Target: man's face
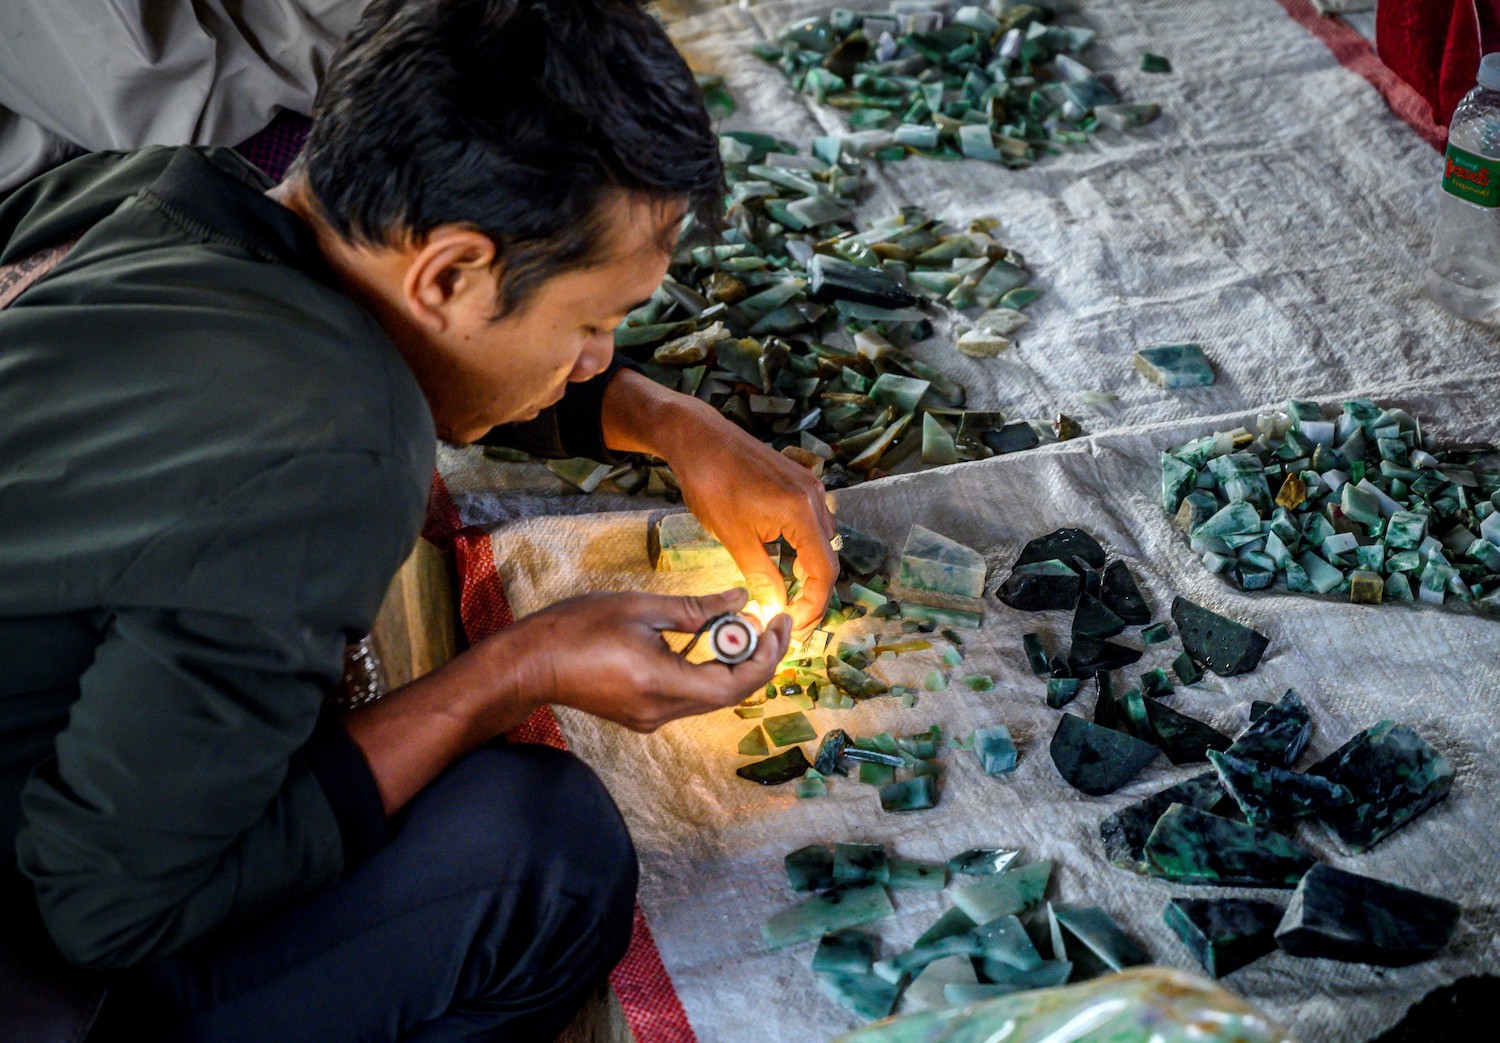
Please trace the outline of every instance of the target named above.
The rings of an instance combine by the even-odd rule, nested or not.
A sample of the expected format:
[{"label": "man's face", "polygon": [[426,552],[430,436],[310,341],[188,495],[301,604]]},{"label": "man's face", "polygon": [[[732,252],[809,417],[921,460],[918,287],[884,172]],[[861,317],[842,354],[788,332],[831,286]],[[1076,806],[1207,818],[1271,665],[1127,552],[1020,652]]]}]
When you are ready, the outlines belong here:
[{"label": "man's face", "polygon": [[673,241],[683,208],[620,192],[605,206],[605,259],[595,266],[563,272],[538,285],[513,311],[496,319],[499,275],[490,268],[467,269],[451,277],[463,285],[445,302],[442,328],[426,327],[414,369],[432,408],[440,437],[458,444],[472,442],[496,425],[528,420],[563,397],[568,383],[588,380],[604,370],[613,356],[613,330],[661,284],[671,257],[665,246]]}]

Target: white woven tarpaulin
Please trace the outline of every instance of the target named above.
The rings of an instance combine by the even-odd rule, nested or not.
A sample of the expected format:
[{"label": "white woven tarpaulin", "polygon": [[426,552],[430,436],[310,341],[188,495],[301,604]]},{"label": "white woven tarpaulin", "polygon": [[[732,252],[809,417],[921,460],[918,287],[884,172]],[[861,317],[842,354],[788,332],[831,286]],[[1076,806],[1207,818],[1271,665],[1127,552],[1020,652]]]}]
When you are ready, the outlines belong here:
[{"label": "white woven tarpaulin", "polygon": [[[1492,333],[1445,316],[1417,294],[1441,158],[1387,112],[1379,96],[1269,0],[1139,0],[1090,6],[1071,18],[1100,30],[1089,64],[1113,73],[1129,99],[1161,101],[1164,117],[1140,132],[1109,134],[1023,171],[916,159],[876,169],[867,217],[913,202],[958,221],[995,214],[1002,239],[1025,255],[1044,291],[1014,349],[995,361],[965,359],[941,336],[914,352],[967,384],[971,405],[1033,418],[1064,410],[1085,424],[1087,437],[1006,457],[883,479],[838,494],[840,516],[897,547],[914,521],[978,548],[991,560],[991,590],[1025,540],[1065,524],[1087,528],[1132,567],[1160,619],[1176,593],[1256,625],[1272,642],[1257,672],[1178,692],[1171,705],[1231,732],[1244,725],[1249,703],[1297,687],[1314,713],[1313,754],[1321,755],[1382,717],[1406,722],[1454,760],[1459,775],[1449,800],[1361,857],[1344,856],[1322,828],[1304,825],[1294,836],[1330,863],[1460,900],[1464,918],[1450,946],[1435,960],[1399,971],[1271,955],[1225,981],[1306,1041],[1363,1041],[1387,1027],[1429,989],[1500,962],[1496,911],[1500,904],[1500,627],[1493,619],[1422,605],[1359,606],[1286,593],[1241,594],[1206,572],[1159,507],[1157,452],[1203,432],[1241,425],[1290,396],[1333,402],[1357,396],[1405,407],[1442,439],[1495,439],[1500,371]],[[1018,740],[1022,763],[1012,776],[985,778],[971,753],[949,751],[939,807],[913,815],[884,815],[871,788],[836,779],[827,798],[798,802],[787,787],[763,790],[734,777],[736,743],[750,725],[728,711],[672,724],[646,738],[565,710],[558,714],[571,747],[600,772],[624,810],[642,858],[641,904],[694,1033],[704,1042],[829,1038],[856,1022],[813,986],[809,945],[770,955],[760,951],[759,925],[794,899],[782,881],[781,856],[806,842],[881,841],[903,856],[941,859],[971,846],[1010,846],[1056,861],[1055,899],[1103,906],[1163,964],[1192,969],[1191,957],[1160,920],[1168,897],[1250,893],[1167,886],[1106,865],[1096,827],[1108,812],[1203,769],[1156,764],[1110,798],[1088,799],[1060,781],[1045,748],[1057,721],[1021,652],[1021,634],[1036,629],[1064,648],[1068,618],[1018,613],[992,601],[985,627],[967,640],[964,671],[993,674],[994,691],[925,693],[911,710],[888,699],[810,715],[819,731],[915,733],[936,722],[952,735],[1003,722]],[[445,453],[444,476],[464,521],[492,524],[494,557],[517,616],[588,589],[699,592],[724,586],[732,576],[653,574],[645,558],[646,499],[568,496],[545,472],[484,463],[474,452]],[[697,69],[724,73],[742,106],[735,123],[802,141],[839,126],[837,114],[816,110],[746,49],[807,8],[777,2],[683,16],[673,31]],[[1220,374],[1215,386],[1167,393],[1131,373],[1130,353],[1146,344],[1200,341]],[[947,904],[943,896],[896,891],[897,916],[879,927],[889,952],[913,939]],[[899,681],[918,684],[937,651],[901,657]],[[1172,76],[1136,72],[1145,49],[1171,57]],[[1088,389],[1118,392],[1118,403],[1088,408],[1076,397]],[[1169,663],[1176,641],[1151,649],[1136,671]],[[849,634],[881,625],[861,619]]]}]

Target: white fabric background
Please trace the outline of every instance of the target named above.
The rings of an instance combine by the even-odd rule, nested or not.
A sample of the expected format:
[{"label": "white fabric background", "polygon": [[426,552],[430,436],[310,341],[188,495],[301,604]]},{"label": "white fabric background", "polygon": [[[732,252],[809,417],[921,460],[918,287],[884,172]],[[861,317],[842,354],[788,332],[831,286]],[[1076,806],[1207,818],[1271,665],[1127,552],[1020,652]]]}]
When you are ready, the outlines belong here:
[{"label": "white fabric background", "polygon": [[[1129,562],[1161,618],[1175,592],[1254,623],[1272,639],[1259,670],[1176,695],[1171,704],[1231,731],[1244,723],[1249,703],[1296,686],[1313,708],[1317,756],[1384,716],[1407,722],[1452,758],[1460,773],[1449,800],[1363,857],[1342,857],[1321,828],[1304,827],[1296,837],[1335,864],[1461,900],[1465,920],[1438,960],[1397,971],[1272,955],[1225,981],[1309,1043],[1368,1040],[1432,987],[1497,964],[1500,893],[1500,731],[1500,628],[1493,619],[1417,605],[1356,606],[1298,595],[1238,593],[1205,572],[1158,506],[1156,453],[1197,434],[1242,423],[1284,399],[1369,396],[1407,408],[1445,439],[1495,439],[1500,370],[1492,332],[1445,316],[1416,292],[1441,160],[1272,0],[1141,0],[1090,6],[1081,20],[1101,31],[1089,63],[1115,74],[1130,100],[1160,100],[1164,118],[1132,135],[1111,134],[1019,173],[984,164],[911,160],[878,170],[869,216],[912,201],[960,221],[991,213],[1003,218],[1002,239],[1026,255],[1045,291],[1015,349],[998,360],[967,360],[939,338],[916,352],[968,384],[971,405],[1042,417],[1061,408],[1083,421],[1090,437],[1005,458],[889,478],[839,494],[841,515],[897,545],[916,521],[985,551],[993,588],[1024,541],[1060,525],[1083,525]],[[994,674],[995,691],[926,693],[910,711],[884,699],[845,713],[814,712],[817,729],[914,732],[938,722],[954,735],[997,722],[1011,727],[1023,754],[1016,774],[989,780],[969,753],[949,752],[940,807],[907,817],[882,814],[872,789],[839,779],[828,799],[797,802],[788,787],[765,790],[736,779],[734,745],[750,725],[728,711],[671,725],[646,738],[564,710],[559,716],[572,747],[601,773],[625,811],[642,856],[642,905],[696,1034],[705,1043],[832,1037],[855,1021],[813,987],[809,945],[771,956],[760,951],[759,924],[792,900],[781,879],[781,855],[809,841],[883,841],[904,856],[941,858],[973,845],[1011,845],[1058,861],[1055,898],[1103,905],[1164,964],[1191,969],[1190,956],[1160,920],[1168,896],[1215,894],[1139,878],[1104,864],[1096,825],[1108,812],[1201,769],[1157,764],[1112,797],[1092,800],[1062,784],[1045,750],[1056,721],[1021,654],[1020,634],[1037,628],[1063,643],[1067,617],[1021,615],[995,602],[984,629],[969,641],[964,669]],[[495,557],[517,616],[586,589],[701,591],[723,585],[726,576],[652,574],[644,554],[647,499],[573,496],[536,468],[486,464],[472,451],[445,451],[441,464],[465,521],[495,525]],[[771,2],[686,16],[673,29],[696,68],[725,73],[743,108],[735,123],[805,140],[839,119],[812,109],[745,49],[804,8]],[[1220,372],[1213,387],[1163,392],[1132,373],[1129,355],[1141,345],[1199,340]],[[880,928],[889,946],[909,943],[947,903],[934,895],[897,892],[898,917]],[[1173,59],[1171,77],[1134,71],[1145,49]],[[1105,407],[1079,405],[1080,390],[1115,390],[1121,400]],[[1169,663],[1176,641],[1153,650],[1135,671]],[[931,663],[913,655],[900,660],[915,682]]]}]

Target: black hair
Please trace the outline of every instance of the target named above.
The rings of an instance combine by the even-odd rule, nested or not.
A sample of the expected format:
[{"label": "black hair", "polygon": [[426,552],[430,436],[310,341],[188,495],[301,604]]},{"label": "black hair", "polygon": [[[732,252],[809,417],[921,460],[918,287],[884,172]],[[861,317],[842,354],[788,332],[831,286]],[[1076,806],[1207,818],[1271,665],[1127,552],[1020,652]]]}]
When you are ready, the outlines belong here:
[{"label": "black hair", "polygon": [[723,172],[717,141],[694,77],[662,28],[637,0],[375,0],[334,55],[315,101],[312,127],[297,166],[328,223],[345,240],[366,245],[396,245],[451,222],[471,226],[491,237],[504,270],[497,309],[501,316],[517,307],[546,278],[602,259],[603,204],[619,189],[664,202],[686,198],[702,223],[714,225],[722,208]]}]

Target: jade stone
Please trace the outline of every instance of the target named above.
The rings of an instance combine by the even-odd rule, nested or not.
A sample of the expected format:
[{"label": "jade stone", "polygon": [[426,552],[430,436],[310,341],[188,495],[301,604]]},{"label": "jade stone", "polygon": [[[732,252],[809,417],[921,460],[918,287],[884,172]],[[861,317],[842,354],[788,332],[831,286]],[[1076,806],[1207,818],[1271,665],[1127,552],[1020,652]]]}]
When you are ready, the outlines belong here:
[{"label": "jade stone", "polygon": [[954,905],[978,924],[988,924],[1001,917],[1023,915],[1040,905],[1044,898],[1052,870],[1052,861],[1042,860],[954,886],[951,895]]},{"label": "jade stone", "polygon": [[811,969],[816,972],[859,975],[871,973],[877,938],[865,932],[856,930],[845,930],[824,935],[813,955]]},{"label": "jade stone", "polygon": [[1148,875],[1162,878],[1174,883],[1275,888],[1293,888],[1316,859],[1299,846],[1276,833],[1176,803],[1163,814],[1146,841],[1145,850]]},{"label": "jade stone", "polygon": [[1006,424],[998,430],[983,431],[980,436],[981,442],[995,454],[1002,455],[1026,450],[1037,446],[1040,440],[1036,432],[1029,423],[1023,421]]},{"label": "jade stone", "polygon": [[973,674],[962,677],[962,682],[970,691],[983,692],[992,690],[994,686],[994,680],[992,676],[987,674]]},{"label": "jade stone", "polygon": [[828,845],[807,845],[784,856],[784,866],[789,886],[796,892],[820,891],[833,885],[833,853]]},{"label": "jade stone", "polygon": [[1132,736],[1094,724],[1075,715],[1064,713],[1048,748],[1059,774],[1071,785],[1090,796],[1101,796],[1114,791],[1127,783],[1160,754],[1158,748]]},{"label": "jade stone", "polygon": [[1163,643],[1171,638],[1171,629],[1169,624],[1163,621],[1145,627],[1141,632],[1141,639],[1148,647]]},{"label": "jade stone", "polygon": [[975,921],[959,908],[950,908],[945,912],[922,934],[913,943],[914,948],[918,948],[940,939],[967,932],[976,926]]},{"label": "jade stone", "polygon": [[858,767],[857,776],[859,782],[879,788],[892,784],[895,780],[895,768],[889,765],[866,762],[861,762]]},{"label": "jade stone", "polygon": [[971,849],[954,856],[946,861],[949,868],[954,874],[984,876],[997,874],[1009,868],[1019,855],[1019,849]]},{"label": "jade stone", "polygon": [[845,568],[856,575],[869,575],[877,572],[883,567],[888,551],[884,543],[841,521],[837,525],[837,532],[842,541],[838,554]]},{"label": "jade stone", "polygon": [[897,983],[939,960],[955,957],[982,957],[1019,970],[1032,970],[1041,963],[1040,958],[1019,920],[1013,915],[1005,915],[963,932],[950,935],[918,945],[907,951],[874,964],[873,973],[885,980]]},{"label": "jade stone", "polygon": [[834,845],[832,874],[834,882],[839,884],[866,882],[886,883],[889,876],[889,860],[884,846],[879,844],[838,843]]},{"label": "jade stone", "polygon": [[1296,819],[1312,815],[1325,818],[1353,801],[1353,794],[1344,786],[1316,775],[1296,773],[1264,763],[1242,759],[1216,751],[1209,751],[1208,758],[1215,768],[1224,790],[1235,800],[1248,824],[1276,829],[1290,825]]},{"label": "jade stone", "polygon": [[882,809],[887,812],[903,812],[929,809],[935,806],[938,798],[936,780],[932,775],[920,775],[903,781],[891,783],[880,788],[879,797]]},{"label": "jade stone", "polygon": [[1111,970],[1118,971],[1148,962],[1149,957],[1142,947],[1124,932],[1112,918],[1099,907],[1051,903],[1048,910],[1066,933],[1080,942]]},{"label": "jade stone", "polygon": [[1106,671],[1096,674],[1097,695],[1092,719],[1094,724],[1107,728],[1117,728],[1119,724],[1118,706],[1115,694],[1112,674]]},{"label": "jade stone", "polygon": [[876,882],[839,886],[810,898],[777,914],[762,927],[762,939],[768,950],[772,951],[819,938],[826,934],[867,924],[893,914],[894,910],[884,887]]},{"label": "jade stone", "polygon": [[1148,623],[1151,617],[1149,607],[1136,582],[1123,561],[1110,562],[1103,572],[1100,598],[1108,608],[1128,625],[1142,625]]},{"label": "jade stone", "polygon": [[869,393],[870,399],[877,404],[892,406],[900,413],[909,413],[915,411],[919,402],[930,387],[930,382],[889,372],[883,374],[876,379]]},{"label": "jade stone", "polygon": [[956,463],[960,460],[953,437],[936,418],[932,413],[925,413],[923,417],[921,436],[921,461],[925,464],[936,466]]},{"label": "jade stone", "polygon": [[1209,750],[1226,750],[1232,742],[1229,736],[1196,719],[1180,713],[1154,700],[1146,700],[1146,713],[1155,742],[1175,766],[1206,761]]},{"label": "jade stone", "polygon": [[1310,767],[1307,772],[1348,788],[1354,800],[1323,815],[1348,850],[1356,853],[1368,850],[1395,831],[1448,796],[1456,772],[1451,761],[1406,726],[1383,721],[1357,734],[1332,754]]},{"label": "jade stone", "polygon": [[810,766],[800,746],[793,746],[785,752],[737,769],[736,774],[742,778],[767,786],[784,784],[804,775]]},{"label": "jade stone", "polygon": [[1169,59],[1149,52],[1144,52],[1141,57],[1140,67],[1142,71],[1155,74],[1163,74],[1172,72],[1172,66]]},{"label": "jade stone", "polygon": [[562,460],[547,460],[546,465],[551,472],[564,481],[585,493],[592,493],[614,469],[610,465],[583,458],[573,458]]},{"label": "jade stone", "polygon": [[1460,905],[1446,899],[1327,865],[1316,865],[1301,880],[1275,933],[1277,945],[1292,955],[1323,958],[1385,966],[1405,966],[1431,958],[1447,945],[1461,915]]},{"label": "jade stone", "polygon": [[1072,609],[1077,602],[1083,585],[1083,579],[1076,571],[1060,560],[1052,560],[1018,564],[997,592],[998,599],[1013,608],[1024,611],[1040,611],[1052,609]]},{"label": "jade stone", "polygon": [[903,1013],[942,1009],[947,1006],[946,989],[953,985],[973,985],[979,983],[972,958],[960,955],[954,955],[936,960],[925,966],[910,982],[902,993],[901,1009]]},{"label": "jade stone", "polygon": [[1174,600],[1171,611],[1172,618],[1178,629],[1185,652],[1196,662],[1203,664],[1220,676],[1231,676],[1251,671],[1257,666],[1269,642],[1268,638],[1248,627],[1201,607],[1179,596]]},{"label": "jade stone", "polygon": [[1089,677],[1101,671],[1119,669],[1139,661],[1142,655],[1140,650],[1117,644],[1085,637],[1075,639],[1069,652],[1067,663],[1070,672],[1079,677]]},{"label": "jade stone", "polygon": [[942,862],[932,862],[894,857],[889,859],[889,877],[888,886],[893,889],[940,891],[946,887],[949,875],[948,866]]},{"label": "jade stone", "polygon": [[1081,637],[1097,639],[1104,639],[1122,633],[1126,626],[1125,621],[1107,607],[1099,598],[1085,592],[1079,598],[1072,623],[1072,633],[1075,639]]},{"label": "jade stone", "polygon": [[828,792],[826,780],[820,775],[810,771],[795,782],[795,792],[798,799],[814,799],[826,796]]},{"label": "jade stone", "polygon": [[1008,729],[1003,724],[991,727],[978,729],[973,733],[973,748],[979,760],[982,770],[989,776],[996,776],[1014,771],[1017,764],[1017,749]]},{"label": "jade stone", "polygon": [[872,974],[862,975],[853,975],[820,973],[815,977],[820,990],[857,1016],[868,1021],[882,1018],[890,1014],[894,1008],[900,991],[898,986],[885,982]]},{"label": "jade stone", "polygon": [[1156,744],[1156,738],[1148,715],[1146,699],[1138,688],[1130,688],[1118,693],[1117,699],[1125,732],[1148,743]]},{"label": "jade stone", "polygon": [[1169,514],[1178,515],[1188,495],[1194,488],[1198,474],[1197,469],[1163,451],[1159,458],[1162,470],[1161,485],[1161,498],[1163,507]]},{"label": "jade stone", "polygon": [[648,556],[653,568],[659,571],[675,572],[718,567],[733,564],[733,558],[720,542],[709,534],[692,514],[686,513],[668,514],[648,530]]},{"label": "jade stone", "polygon": [[1083,681],[1078,678],[1068,678],[1050,678],[1047,682],[1046,702],[1049,707],[1059,709],[1065,706],[1076,698],[1080,691]]},{"label": "jade stone", "polygon": [[1033,539],[1024,546],[1015,563],[1016,567],[1027,564],[1052,560],[1068,562],[1080,557],[1091,569],[1103,570],[1106,560],[1105,551],[1095,538],[1082,530],[1074,528],[1062,528],[1044,536]]},{"label": "jade stone", "polygon": [[1067,983],[1074,969],[1071,962],[1055,959],[1042,961],[1035,969],[1022,971],[1007,967],[995,961],[982,961],[988,981],[971,986],[947,985],[943,993],[949,1004],[961,1006],[1018,992],[1055,987]]},{"label": "jade stone", "polygon": [[1134,367],[1147,379],[1163,388],[1178,388],[1210,385],[1214,383],[1214,373],[1200,346],[1196,344],[1164,345],[1138,350],[1134,356]]},{"label": "jade stone", "polygon": [[902,552],[898,583],[909,589],[976,598],[983,593],[985,570],[983,555],[920,525],[913,525]]},{"label": "jade stone", "polygon": [[1253,721],[1225,751],[1231,757],[1258,761],[1284,768],[1290,768],[1305,750],[1311,734],[1311,720],[1308,710],[1294,689],[1288,689],[1281,699]]},{"label": "jade stone", "polygon": [[823,775],[847,775],[847,770],[841,763],[841,759],[850,741],[847,732],[842,729],[832,729],[824,735],[813,762],[813,768]]},{"label": "jade stone", "polygon": [[864,699],[889,693],[889,687],[877,679],[835,657],[829,657],[827,661],[827,674],[829,681],[852,698]]},{"label": "jade stone", "polygon": [[1151,832],[1163,814],[1175,803],[1203,810],[1210,810],[1223,799],[1224,794],[1214,773],[1209,772],[1191,778],[1125,807],[1105,818],[1099,826],[1106,858],[1112,865],[1138,873],[1147,872],[1144,848]]},{"label": "jade stone", "polygon": [[763,719],[763,726],[772,743],[778,747],[787,746],[817,738],[817,733],[803,713],[799,712]]},{"label": "jade stone", "polygon": [[1044,675],[1050,673],[1050,666],[1046,649],[1039,635],[1033,632],[1023,635],[1023,647],[1033,674]]},{"label": "jade stone", "polygon": [[769,752],[769,748],[765,734],[758,724],[741,739],[738,745],[738,751],[741,755],[765,757]]},{"label": "jade stone", "polygon": [[1168,676],[1165,671],[1159,668],[1141,674],[1142,690],[1147,697],[1154,698],[1162,698],[1173,694],[1174,689]]},{"label": "jade stone", "polygon": [[1163,918],[1211,978],[1218,979],[1272,952],[1276,947],[1275,930],[1284,913],[1283,907],[1267,901],[1239,898],[1207,899],[1172,898],[1167,904]]}]

